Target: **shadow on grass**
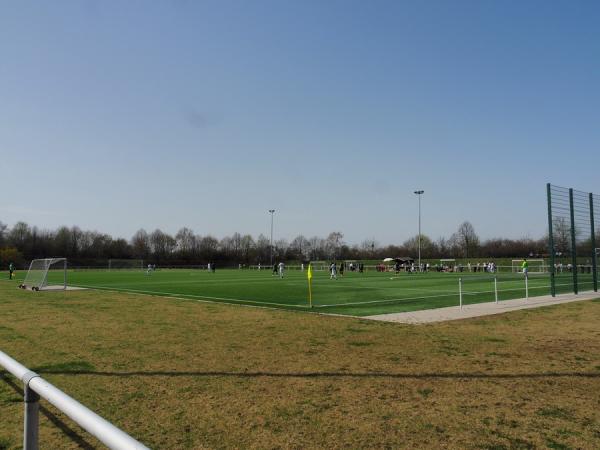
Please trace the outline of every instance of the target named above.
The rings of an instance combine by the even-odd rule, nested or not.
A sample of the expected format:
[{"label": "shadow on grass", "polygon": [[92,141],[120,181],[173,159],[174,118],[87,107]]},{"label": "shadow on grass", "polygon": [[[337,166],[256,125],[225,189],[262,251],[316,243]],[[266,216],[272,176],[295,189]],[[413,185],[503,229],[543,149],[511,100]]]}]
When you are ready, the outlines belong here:
[{"label": "shadow on grass", "polygon": [[265,371],[247,372],[217,371],[144,371],[116,372],[81,370],[50,370],[38,372],[44,374],[67,375],[83,375],[109,377],[131,377],[135,376],[144,377],[230,377],[253,378],[263,377],[284,378],[379,378],[406,379],[508,379],[531,378],[560,378],[565,377],[600,378],[600,372],[553,372],[496,374],[482,373],[404,373],[364,372],[357,373],[349,372],[269,372]]},{"label": "shadow on grass", "polygon": [[[96,448],[87,441],[74,429],[65,423],[58,417],[40,404],[40,412],[53,424],[59,429],[80,448],[88,450],[92,450]],[[0,372],[0,381],[4,382],[8,385],[21,396],[23,396],[23,388],[14,382],[4,373]]]}]

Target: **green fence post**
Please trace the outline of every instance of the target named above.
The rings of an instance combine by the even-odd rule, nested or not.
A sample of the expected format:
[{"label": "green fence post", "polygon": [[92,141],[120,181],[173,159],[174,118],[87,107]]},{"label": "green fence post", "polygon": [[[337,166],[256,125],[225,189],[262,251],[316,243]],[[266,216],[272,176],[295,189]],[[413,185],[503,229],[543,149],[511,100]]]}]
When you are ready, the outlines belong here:
[{"label": "green fence post", "polygon": [[577,263],[576,240],[575,220],[574,211],[574,203],[573,190],[571,187],[569,190],[570,213],[571,225],[571,245],[572,261],[573,287],[573,292],[578,295],[578,274]]},{"label": "green fence post", "polygon": [[591,233],[592,260],[593,284],[593,288],[596,293],[598,289],[597,270],[597,259],[596,250],[595,229],[593,201],[593,195],[591,192],[589,195]]},{"label": "green fence post", "polygon": [[551,294],[554,298],[556,296],[555,273],[555,254],[554,247],[553,230],[552,215],[551,184],[547,182],[547,192],[548,214],[549,243],[550,265],[550,274],[551,290]]}]

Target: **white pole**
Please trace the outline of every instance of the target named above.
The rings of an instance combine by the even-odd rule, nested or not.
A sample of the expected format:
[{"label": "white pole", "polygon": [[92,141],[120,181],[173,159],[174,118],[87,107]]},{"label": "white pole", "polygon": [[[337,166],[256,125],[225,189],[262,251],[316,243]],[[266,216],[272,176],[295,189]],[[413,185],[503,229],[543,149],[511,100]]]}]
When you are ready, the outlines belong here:
[{"label": "white pole", "polygon": [[459,301],[460,309],[462,309],[463,303],[462,285],[462,278],[459,278]]},{"label": "white pole", "polygon": [[273,216],[275,211],[273,208],[272,210],[268,210],[271,215],[271,224],[270,243],[270,261],[271,267],[272,269],[273,263]]},{"label": "white pole", "polygon": [[494,282],[495,298],[495,302],[497,305],[498,301],[498,294],[497,281],[497,277],[494,277]]},{"label": "white pole", "polygon": [[526,295],[525,299],[527,302],[528,298],[528,274],[526,274],[525,277],[525,287]]}]

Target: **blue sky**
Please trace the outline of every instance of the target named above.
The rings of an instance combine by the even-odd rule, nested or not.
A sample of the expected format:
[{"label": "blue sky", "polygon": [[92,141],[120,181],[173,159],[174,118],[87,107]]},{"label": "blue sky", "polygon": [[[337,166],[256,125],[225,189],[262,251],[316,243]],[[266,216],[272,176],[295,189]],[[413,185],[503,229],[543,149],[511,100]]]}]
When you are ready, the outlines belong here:
[{"label": "blue sky", "polygon": [[0,17],[0,154],[3,194],[0,203],[0,220],[11,225],[20,219],[47,229],[71,224],[128,238],[141,227],[174,233],[182,226],[221,237],[237,231],[269,234],[269,208],[274,208],[276,237],[324,235],[339,229],[351,244],[373,237],[382,244],[401,242],[417,232],[417,200],[412,191],[423,188],[423,232],[434,238],[451,235],[462,221],[470,220],[481,237],[541,237],[546,227],[545,182],[599,192],[600,132],[600,3],[576,1],[227,1],[181,1],[111,1],[3,2]]}]

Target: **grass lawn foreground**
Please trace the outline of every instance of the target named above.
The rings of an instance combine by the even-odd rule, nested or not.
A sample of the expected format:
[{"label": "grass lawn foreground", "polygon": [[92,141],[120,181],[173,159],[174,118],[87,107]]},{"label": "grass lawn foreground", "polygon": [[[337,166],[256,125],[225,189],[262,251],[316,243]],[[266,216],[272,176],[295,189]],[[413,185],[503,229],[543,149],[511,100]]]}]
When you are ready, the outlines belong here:
[{"label": "grass lawn foreground", "polygon": [[[490,449],[547,447],[552,448],[600,448],[600,301],[580,302],[477,319],[418,326],[401,325],[275,309],[254,308],[110,291],[27,292],[16,289],[14,283],[0,280],[0,348],[151,448],[473,448]],[[20,448],[22,437],[22,385],[4,372],[0,381],[0,448]],[[98,443],[46,403],[42,401],[41,448],[79,448]]]}]

